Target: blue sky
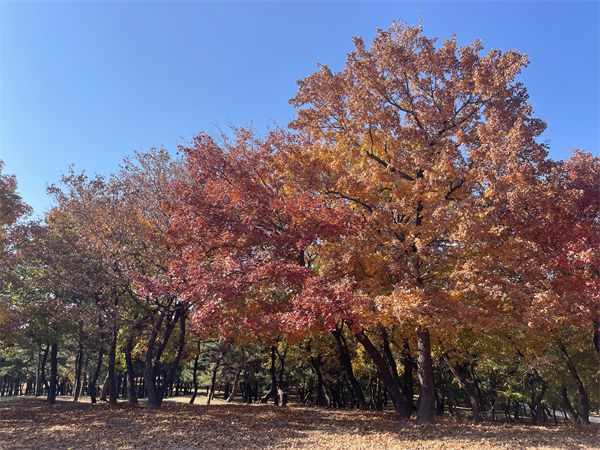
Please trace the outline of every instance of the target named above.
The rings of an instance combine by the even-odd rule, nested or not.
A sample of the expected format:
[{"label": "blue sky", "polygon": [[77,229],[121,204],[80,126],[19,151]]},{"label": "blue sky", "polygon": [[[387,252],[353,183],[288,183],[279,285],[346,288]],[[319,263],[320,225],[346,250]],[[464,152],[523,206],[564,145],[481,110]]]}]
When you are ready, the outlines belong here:
[{"label": "blue sky", "polygon": [[4,172],[17,175],[21,195],[40,215],[52,205],[45,193],[45,185],[56,182],[72,163],[77,171],[106,174],[116,171],[123,156],[159,145],[175,152],[177,142],[185,141],[201,131],[214,132],[214,123],[244,126],[252,122],[261,133],[274,121],[284,126],[295,113],[287,102],[296,92],[295,82],[315,71],[317,62],[327,64],[334,70],[342,70],[347,53],[353,49],[352,36],[361,36],[369,43],[378,28],[388,28],[395,18],[416,24],[420,12],[426,37],[450,38],[455,31],[460,45],[467,45],[479,37],[486,51],[496,47],[504,51],[517,48],[529,55],[531,62],[519,79],[528,89],[535,116],[547,121],[548,129],[541,138],[550,142],[552,159],[567,157],[567,147],[578,147],[599,154],[599,2],[313,2],[1,2],[0,95],[0,157],[6,164]]}]

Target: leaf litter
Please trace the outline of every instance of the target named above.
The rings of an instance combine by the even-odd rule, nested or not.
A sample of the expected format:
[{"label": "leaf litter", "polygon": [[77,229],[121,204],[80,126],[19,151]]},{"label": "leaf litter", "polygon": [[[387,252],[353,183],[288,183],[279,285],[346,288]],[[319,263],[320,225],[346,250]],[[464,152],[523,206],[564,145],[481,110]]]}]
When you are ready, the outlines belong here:
[{"label": "leaf litter", "polygon": [[389,412],[327,409],[304,407],[277,407],[270,405],[252,405],[228,404],[205,406],[180,403],[165,403],[161,409],[147,411],[143,406],[98,404],[94,405],[79,402],[59,401],[54,405],[47,404],[41,399],[19,397],[0,402],[0,448],[4,450],[27,449],[141,449],[189,450],[196,449],[326,449],[336,450],[403,449],[600,449],[600,424],[593,424],[588,426],[562,425],[534,426],[530,425],[487,423],[477,425],[438,416],[436,425],[418,426]]}]

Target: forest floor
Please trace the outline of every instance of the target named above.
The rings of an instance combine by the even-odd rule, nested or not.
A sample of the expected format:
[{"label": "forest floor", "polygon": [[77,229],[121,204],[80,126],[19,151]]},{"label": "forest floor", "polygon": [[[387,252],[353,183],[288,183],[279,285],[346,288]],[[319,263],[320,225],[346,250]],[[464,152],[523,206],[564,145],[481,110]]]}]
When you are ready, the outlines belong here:
[{"label": "forest floor", "polygon": [[[445,417],[437,418],[437,425],[421,426],[414,425],[412,420],[402,420],[392,412],[329,409],[295,406],[281,408],[270,405],[255,405],[229,404],[217,400],[210,406],[168,401],[158,410],[148,411],[142,406],[132,406],[125,403],[110,405],[102,402],[95,405],[60,398],[55,405],[46,404],[42,398],[24,397],[4,397],[0,403],[0,450],[27,449],[59,449],[63,450],[94,449],[164,449],[168,450],[221,449],[431,449],[600,449],[600,424],[585,426],[567,425],[551,426],[487,423],[478,425]],[[203,403],[206,397],[198,397],[199,403]]]}]

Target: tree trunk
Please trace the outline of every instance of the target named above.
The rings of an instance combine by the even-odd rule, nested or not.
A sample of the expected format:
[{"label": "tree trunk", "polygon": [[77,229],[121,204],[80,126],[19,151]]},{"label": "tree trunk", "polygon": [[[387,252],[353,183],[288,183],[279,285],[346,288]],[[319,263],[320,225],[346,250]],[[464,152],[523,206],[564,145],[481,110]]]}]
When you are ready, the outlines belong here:
[{"label": "tree trunk", "polygon": [[185,344],[186,330],[186,314],[184,305],[180,305],[181,312],[179,319],[180,334],[175,356],[172,364],[164,379],[164,383],[158,391],[157,400],[157,406],[161,406],[166,390],[171,384],[183,353]]},{"label": "tree trunk", "polygon": [[46,363],[50,348],[48,343],[39,364],[39,375],[38,380],[36,380],[37,385],[36,388],[36,396],[41,396],[43,392],[43,385],[46,389],[46,393],[50,390],[46,378],[45,373],[45,369]]},{"label": "tree trunk", "polygon": [[[400,386],[403,386],[399,376],[395,359],[392,353],[389,341],[389,337],[386,329],[380,324],[380,329],[383,342],[384,354],[388,362],[388,366],[395,382]],[[404,392],[405,396],[409,402],[411,399],[406,396],[406,392]]]},{"label": "tree trunk", "polygon": [[559,345],[564,362],[565,362],[577,385],[580,397],[580,404],[578,410],[579,419],[586,424],[590,424],[589,417],[589,399],[587,393],[583,384],[579,376],[575,366],[567,352],[565,346],[559,341]]},{"label": "tree trunk", "polygon": [[287,406],[287,393],[283,392],[284,382],[285,360],[289,347],[286,346],[285,351],[281,354],[276,346],[275,349],[279,362],[278,378],[277,385],[277,401],[279,406]]},{"label": "tree trunk", "polygon": [[360,410],[368,410],[368,405],[366,401],[361,387],[353,372],[352,363],[349,350],[341,329],[336,328],[332,333],[336,339],[338,346],[339,353],[338,353],[340,361],[346,372],[349,381],[352,386],[357,403]]},{"label": "tree trunk", "polygon": [[132,358],[131,354],[133,349],[133,343],[134,337],[132,333],[127,340],[125,351],[126,366],[127,388],[127,393],[128,403],[137,405],[138,403],[137,395],[136,391],[134,371]]},{"label": "tree trunk", "polygon": [[90,396],[91,402],[92,404],[96,403],[96,385],[101,371],[103,359],[103,352],[102,341],[100,347],[98,354],[98,360],[96,368],[92,379],[89,384],[88,388],[88,392]]},{"label": "tree trunk", "polygon": [[310,361],[313,368],[317,377],[317,391],[316,406],[321,407],[325,406],[324,387],[324,382],[322,373],[321,369],[322,363],[322,358],[320,354],[315,357],[311,356]]},{"label": "tree trunk", "polygon": [[574,422],[580,423],[580,419],[577,413],[574,409],[568,397],[566,384],[561,386],[561,400],[565,421],[568,417]]},{"label": "tree trunk", "polygon": [[531,410],[532,417],[532,421],[534,425],[539,423],[542,417],[542,413],[543,409],[542,402],[543,398],[548,387],[548,383],[537,374],[535,378],[541,383],[541,389],[539,394],[533,396],[532,401],[533,401]]},{"label": "tree trunk", "polygon": [[115,370],[116,362],[117,333],[117,327],[115,323],[112,332],[112,336],[109,353],[108,369],[107,382],[109,398],[109,404],[117,405],[118,395]]},{"label": "tree trunk", "polygon": [[272,345],[271,350],[271,366],[270,370],[271,378],[271,387],[269,391],[260,399],[260,403],[263,404],[267,403],[272,396],[274,399],[274,404],[278,405],[277,379],[276,375],[275,356],[276,347]]},{"label": "tree trunk", "polygon": [[600,321],[595,319],[592,321],[594,330],[593,339],[594,346],[595,346],[598,357],[600,358]]},{"label": "tree trunk", "polygon": [[412,413],[412,408],[410,404],[407,400],[402,390],[401,386],[397,384],[384,359],[364,332],[364,330],[362,330],[354,335],[358,341],[365,349],[375,364],[378,369],[380,376],[388,390],[396,411],[399,416],[405,418],[409,418]]},{"label": "tree trunk", "polygon": [[232,402],[233,399],[237,392],[240,376],[243,368],[241,364],[240,365],[236,371],[233,384],[232,389],[229,395],[226,400],[226,402]]},{"label": "tree trunk", "polygon": [[216,381],[218,370],[220,366],[220,359],[218,359],[215,363],[213,368],[210,388],[207,394],[206,403],[206,405],[210,405],[212,399],[214,395],[216,385]]},{"label": "tree trunk", "polygon": [[57,357],[58,348],[57,343],[52,343],[51,347],[50,360],[51,370],[50,381],[50,385],[48,390],[47,401],[51,404],[55,404],[56,400],[56,394],[58,378]]},{"label": "tree trunk", "polygon": [[198,364],[200,356],[200,350],[201,342],[202,341],[198,340],[197,350],[197,354],[194,361],[193,372],[193,393],[189,403],[193,404],[197,395],[198,389],[198,382],[197,378]]},{"label": "tree trunk", "polygon": [[403,382],[404,392],[407,399],[410,403],[414,412],[416,408],[414,404],[414,386],[413,382],[414,360],[412,356],[409,344],[407,340],[403,340],[403,361],[404,367]]},{"label": "tree trunk", "polygon": [[446,362],[448,367],[463,389],[468,395],[470,400],[473,413],[473,421],[477,423],[481,422],[483,419],[483,409],[481,400],[476,389],[473,384],[466,379],[454,365],[452,365],[446,355],[444,358]]},{"label": "tree trunk", "polygon": [[103,383],[100,395],[100,400],[106,402],[107,400],[108,391],[109,379],[109,374],[108,372]]},{"label": "tree trunk", "polygon": [[448,375],[445,369],[442,369],[442,376],[448,402],[448,410],[450,415],[454,415],[455,413],[456,405],[453,394],[451,390],[450,384],[448,380]]},{"label": "tree trunk", "polygon": [[81,389],[81,381],[82,367],[84,364],[83,342],[80,339],[78,353],[76,359],[76,365],[74,385],[74,402],[78,401]]},{"label": "tree trunk", "polygon": [[146,387],[147,396],[148,400],[146,409],[151,410],[156,408],[156,400],[157,392],[155,383],[154,366],[154,350],[158,334],[161,329],[164,316],[160,315],[155,323],[150,337],[148,343],[146,354],[144,373],[144,380]]},{"label": "tree trunk", "polygon": [[430,337],[428,329],[419,328],[417,331],[418,349],[417,370],[421,389],[420,400],[417,409],[417,413],[416,424],[433,424],[435,421],[435,391],[433,371],[433,367],[431,358]]}]

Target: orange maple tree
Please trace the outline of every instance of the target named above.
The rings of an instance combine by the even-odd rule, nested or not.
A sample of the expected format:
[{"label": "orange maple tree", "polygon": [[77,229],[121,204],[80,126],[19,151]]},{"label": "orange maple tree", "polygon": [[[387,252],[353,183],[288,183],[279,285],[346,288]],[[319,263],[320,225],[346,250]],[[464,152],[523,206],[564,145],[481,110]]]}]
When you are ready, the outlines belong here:
[{"label": "orange maple tree", "polygon": [[[379,30],[369,49],[360,38],[355,38],[355,50],[349,53],[344,71],[334,72],[324,65],[315,73],[298,82],[299,92],[290,102],[298,109],[298,117],[289,124],[304,142],[288,153],[287,169],[304,188],[352,209],[362,226],[341,245],[334,243],[338,256],[329,267],[340,276],[352,277],[358,290],[373,303],[373,322],[385,325],[389,313],[401,324],[415,326],[418,345],[418,376],[422,388],[416,423],[434,422],[434,394],[430,333],[437,328],[469,325],[484,316],[491,326],[506,292],[491,280],[480,287],[480,281],[491,272],[475,266],[483,260],[494,260],[496,252],[504,254],[500,244],[511,237],[504,232],[510,227],[503,219],[508,210],[522,208],[530,186],[538,183],[545,169],[546,148],[535,140],[545,128],[545,123],[533,117],[525,87],[514,79],[528,63],[527,56],[515,51],[490,50],[484,57],[480,41],[460,48],[455,37],[442,43],[424,36],[422,28],[395,23],[387,30]],[[374,323],[354,323],[355,335],[360,338]]]}]

